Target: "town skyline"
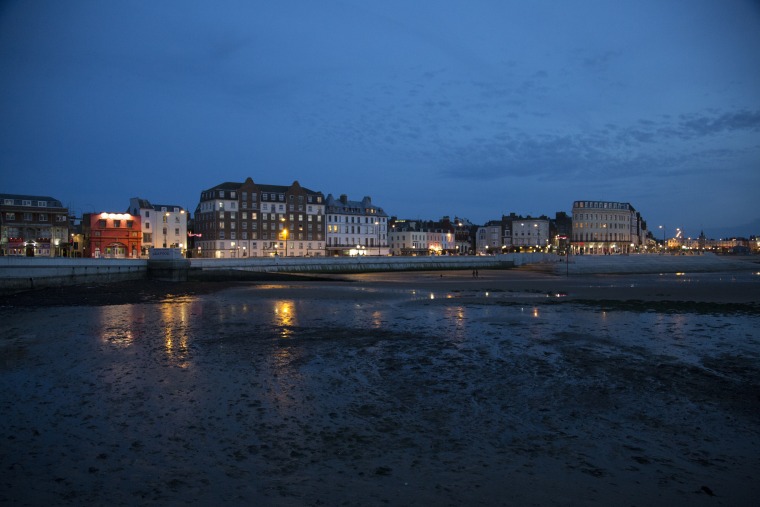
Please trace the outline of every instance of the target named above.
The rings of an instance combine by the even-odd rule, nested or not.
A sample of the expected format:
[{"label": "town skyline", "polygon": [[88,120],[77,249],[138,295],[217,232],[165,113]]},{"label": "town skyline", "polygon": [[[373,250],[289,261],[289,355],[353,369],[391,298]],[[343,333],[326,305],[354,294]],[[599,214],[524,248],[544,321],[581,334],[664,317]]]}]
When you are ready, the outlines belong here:
[{"label": "town skyline", "polygon": [[535,216],[570,210],[573,200],[592,199],[632,203],[653,231],[663,224],[671,236],[678,227],[691,236],[748,236],[760,233],[756,196],[760,175],[760,5],[750,1],[669,3],[650,0],[610,4],[588,1],[565,5],[547,1],[525,2],[388,1],[381,6],[352,1],[315,3],[297,0],[259,6],[228,2],[95,3],[73,0],[64,4],[9,1],[0,10],[0,180],[0,189],[8,193],[49,195],[80,211],[125,207],[132,196],[174,203],[193,211],[201,190],[223,181],[253,181],[271,184],[299,183],[325,193],[367,196],[398,217],[431,219],[456,214],[480,224],[511,212]]},{"label": "town skyline", "polygon": [[[554,219],[556,213],[563,212],[572,218],[572,203],[579,200],[592,200],[583,198],[573,199],[567,209],[543,210],[536,213],[529,213],[511,209],[493,215],[483,220],[475,220],[463,213],[446,213],[437,216],[421,213],[410,215],[403,215],[387,210],[379,198],[368,193],[350,195],[343,192],[329,192],[307,185],[297,180],[286,183],[282,182],[260,182],[253,180],[257,184],[273,185],[286,187],[295,181],[312,191],[320,193],[326,198],[331,194],[337,199],[343,194],[352,200],[360,200],[365,197],[370,197],[374,205],[383,209],[389,218],[434,222],[448,216],[452,221],[456,218],[469,221],[472,225],[481,226],[511,214],[521,217],[525,217]],[[60,196],[47,192],[5,192],[0,187],[0,193],[28,196],[44,196],[59,200],[69,211],[70,215],[79,218],[86,213],[118,213],[128,209],[130,200],[135,198],[148,200],[153,206],[166,205],[179,206],[188,212],[190,217],[194,218],[195,210],[201,199],[189,206],[182,202],[170,199],[155,199],[156,196],[138,195],[125,198],[126,206],[92,206],[88,199],[83,199],[87,204],[83,206],[76,205],[74,201],[68,201]],[[703,232],[708,239],[724,239],[734,237],[750,238],[760,235],[754,232],[740,232],[745,229],[749,231],[760,230],[760,220],[741,226],[720,228],[727,233],[720,235],[711,234],[708,229],[693,231],[683,227],[651,222],[643,211],[637,207],[635,203],[627,201],[616,201],[628,203],[640,213],[654,239],[661,240],[663,232],[667,238],[697,238]],[[607,199],[593,199],[599,201],[611,202]],[[197,191],[199,196],[204,190]],[[224,183],[220,180],[216,185]]]}]

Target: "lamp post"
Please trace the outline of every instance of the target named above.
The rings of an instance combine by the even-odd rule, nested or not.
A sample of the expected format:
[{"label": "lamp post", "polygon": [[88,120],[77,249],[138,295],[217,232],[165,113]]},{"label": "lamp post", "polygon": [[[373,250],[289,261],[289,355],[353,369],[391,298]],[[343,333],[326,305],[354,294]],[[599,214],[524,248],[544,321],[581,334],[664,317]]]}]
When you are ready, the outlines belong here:
[{"label": "lamp post", "polygon": [[163,248],[167,248],[167,234],[168,222],[168,218],[170,214],[167,211],[164,216],[163,224],[163,236],[164,234]]},{"label": "lamp post", "polygon": [[378,256],[382,255],[381,254],[380,241],[380,223],[377,219],[374,223],[376,228],[377,236]]},{"label": "lamp post", "polygon": [[665,230],[665,226],[663,225],[659,225],[658,227],[662,230],[663,238],[663,250],[665,250],[665,234],[666,234]]},{"label": "lamp post", "polygon": [[282,234],[284,239],[285,249],[285,257],[289,256],[288,255],[288,230],[286,227],[284,230],[283,228]]}]

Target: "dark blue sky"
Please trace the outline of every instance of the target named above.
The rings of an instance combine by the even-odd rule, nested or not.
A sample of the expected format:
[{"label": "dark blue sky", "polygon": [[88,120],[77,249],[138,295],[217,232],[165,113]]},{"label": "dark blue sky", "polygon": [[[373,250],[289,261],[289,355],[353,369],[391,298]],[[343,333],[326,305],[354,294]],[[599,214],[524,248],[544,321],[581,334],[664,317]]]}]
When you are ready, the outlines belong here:
[{"label": "dark blue sky", "polygon": [[293,1],[263,2],[121,1],[5,1],[0,8],[0,192],[52,195],[78,211],[124,210],[133,195],[194,210],[200,191],[225,181],[242,181],[248,176],[261,183],[288,184],[295,180],[312,189],[359,199],[368,194],[392,216],[433,219],[455,214],[481,223],[510,212],[535,215],[569,211],[575,199],[626,201],[635,205],[655,232],[664,223],[670,236],[678,226],[694,237],[703,229],[715,238],[729,233],[760,234],[760,3],[753,1],[676,0],[602,1]]}]

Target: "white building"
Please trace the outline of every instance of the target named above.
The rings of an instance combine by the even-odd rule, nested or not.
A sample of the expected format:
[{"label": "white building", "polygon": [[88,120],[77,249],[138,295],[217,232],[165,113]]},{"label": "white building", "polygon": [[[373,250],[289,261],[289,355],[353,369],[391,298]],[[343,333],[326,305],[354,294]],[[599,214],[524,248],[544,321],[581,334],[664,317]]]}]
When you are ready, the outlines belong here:
[{"label": "white building", "polygon": [[147,256],[151,248],[180,248],[184,256],[187,248],[188,238],[187,232],[188,214],[182,206],[162,204],[153,205],[148,200],[135,197],[130,199],[128,212],[133,215],[141,216],[142,239],[141,244],[141,256]]},{"label": "white building", "polygon": [[505,220],[505,246],[523,250],[530,248],[542,250],[546,248],[550,240],[550,220],[546,217],[531,218],[512,215]]},{"label": "white building", "polygon": [[572,249],[574,254],[604,254],[627,253],[635,251],[644,243],[646,236],[646,225],[639,214],[630,203],[602,201],[574,201],[572,211],[573,222],[572,231]]},{"label": "white building", "polygon": [[351,255],[388,255],[388,217],[382,208],[373,205],[370,197],[365,197],[360,201],[351,201],[344,193],[337,200],[330,194],[325,200],[326,228],[326,245],[327,255],[340,256]]},{"label": "white building", "polygon": [[426,222],[411,220],[398,220],[393,223],[389,232],[389,239],[390,251],[392,255],[440,255],[453,252],[456,248],[456,241],[454,229],[450,224],[448,226],[440,222]]}]

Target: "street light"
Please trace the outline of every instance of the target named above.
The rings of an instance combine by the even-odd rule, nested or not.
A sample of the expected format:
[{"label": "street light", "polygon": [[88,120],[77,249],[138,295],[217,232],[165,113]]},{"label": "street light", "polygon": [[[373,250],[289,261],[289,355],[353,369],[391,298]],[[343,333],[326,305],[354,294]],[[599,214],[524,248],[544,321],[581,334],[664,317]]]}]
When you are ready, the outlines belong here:
[{"label": "street light", "polygon": [[663,251],[665,248],[665,234],[666,234],[665,230],[665,226],[664,225],[660,225],[658,226],[661,230],[662,228],[663,240]]},{"label": "street light", "polygon": [[286,228],[282,230],[282,235],[284,239],[285,247],[285,257],[289,256],[288,255],[288,240],[287,242],[288,236],[288,229]]},{"label": "street light", "polygon": [[381,254],[380,241],[380,223],[377,219],[374,223],[376,227],[377,236],[378,256],[382,255]]},{"label": "street light", "polygon": [[163,224],[164,222],[163,231],[164,239],[163,243],[163,247],[166,248],[167,246],[167,234],[168,222],[168,218],[170,215],[167,211],[164,216]]}]

